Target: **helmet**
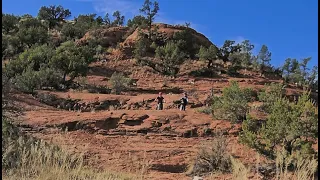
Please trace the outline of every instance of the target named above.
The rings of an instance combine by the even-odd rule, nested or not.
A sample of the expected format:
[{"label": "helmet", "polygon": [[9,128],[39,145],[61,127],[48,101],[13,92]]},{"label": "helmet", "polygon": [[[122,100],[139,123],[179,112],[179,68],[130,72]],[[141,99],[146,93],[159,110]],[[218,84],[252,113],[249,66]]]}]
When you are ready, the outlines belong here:
[{"label": "helmet", "polygon": [[159,95],[162,95],[162,92],[159,92]]}]

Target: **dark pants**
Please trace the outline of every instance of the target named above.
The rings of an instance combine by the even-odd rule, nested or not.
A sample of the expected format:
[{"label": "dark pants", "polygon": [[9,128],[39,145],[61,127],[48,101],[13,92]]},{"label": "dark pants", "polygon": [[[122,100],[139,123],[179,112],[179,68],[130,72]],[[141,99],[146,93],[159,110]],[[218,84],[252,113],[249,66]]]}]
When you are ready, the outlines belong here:
[{"label": "dark pants", "polygon": [[161,103],[160,102],[157,106],[157,110],[163,110],[163,104]]},{"label": "dark pants", "polygon": [[180,111],[185,111],[186,109],[186,105],[185,104],[181,104],[180,107]]}]

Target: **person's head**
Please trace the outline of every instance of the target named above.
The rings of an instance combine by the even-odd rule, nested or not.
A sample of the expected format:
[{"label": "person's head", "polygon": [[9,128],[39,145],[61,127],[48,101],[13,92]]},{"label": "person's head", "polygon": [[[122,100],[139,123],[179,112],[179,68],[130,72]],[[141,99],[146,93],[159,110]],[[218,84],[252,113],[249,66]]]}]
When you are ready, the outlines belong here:
[{"label": "person's head", "polygon": [[162,96],[162,92],[159,92],[159,96],[161,97]]},{"label": "person's head", "polygon": [[184,91],[183,96],[187,97],[187,93],[185,92]]}]

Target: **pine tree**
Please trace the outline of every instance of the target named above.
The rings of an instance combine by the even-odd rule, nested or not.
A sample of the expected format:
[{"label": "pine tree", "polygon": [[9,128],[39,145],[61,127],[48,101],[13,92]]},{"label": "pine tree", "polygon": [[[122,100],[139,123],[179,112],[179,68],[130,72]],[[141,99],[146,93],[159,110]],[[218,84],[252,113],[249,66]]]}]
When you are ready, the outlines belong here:
[{"label": "pine tree", "polygon": [[265,45],[264,44],[261,48],[261,49],[258,55],[258,61],[259,61],[261,65],[260,69],[262,72],[263,74],[265,67],[269,67],[270,66],[271,56],[271,52],[269,52],[268,47]]},{"label": "pine tree", "polygon": [[[151,27],[154,20],[155,16],[157,13],[159,9],[159,5],[157,1],[152,2],[149,0],[145,0],[145,1],[141,9],[140,10],[141,13],[145,14],[148,21],[149,36],[150,39],[151,37]],[[153,10],[152,8],[153,6]]]}]

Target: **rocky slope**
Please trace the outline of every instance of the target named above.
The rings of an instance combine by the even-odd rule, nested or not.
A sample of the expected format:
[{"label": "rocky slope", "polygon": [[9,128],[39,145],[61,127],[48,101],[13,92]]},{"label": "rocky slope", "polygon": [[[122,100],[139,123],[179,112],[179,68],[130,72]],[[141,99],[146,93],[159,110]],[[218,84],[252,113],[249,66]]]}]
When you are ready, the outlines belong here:
[{"label": "rocky slope", "polygon": [[[16,92],[12,94],[15,100],[15,105],[25,111],[20,117],[20,127],[33,136],[50,141],[73,152],[84,152],[88,164],[98,168],[106,168],[114,171],[138,173],[144,173],[147,179],[192,179],[186,172],[189,165],[202,145],[210,142],[217,137],[217,133],[221,133],[228,139],[228,151],[243,163],[251,168],[250,179],[262,179],[263,175],[254,169],[270,162],[252,149],[238,142],[238,135],[241,130],[241,124],[232,124],[228,121],[214,119],[211,115],[200,113],[199,109],[204,108],[208,105],[206,101],[212,90],[220,97],[223,88],[228,86],[232,80],[238,82],[241,87],[250,87],[257,91],[272,82],[281,83],[281,79],[270,79],[251,72],[240,78],[235,78],[222,74],[215,78],[192,77],[188,74],[192,71],[204,68],[206,64],[198,61],[188,60],[181,66],[181,70],[177,78],[172,78],[161,75],[150,68],[140,66],[132,59],[117,60],[113,55],[105,62],[96,62],[91,64],[89,73],[86,79],[88,84],[109,86],[109,80],[113,72],[122,72],[135,80],[136,85],[119,95],[97,93],[86,90],[70,90],[66,92],[44,91],[38,91],[37,97]],[[119,44],[124,48],[132,48],[138,37],[137,30],[131,30],[126,27],[115,27],[111,28],[102,28],[88,33],[77,43],[86,43],[93,35],[99,38],[103,46],[115,46]],[[158,38],[166,41],[172,38],[174,33],[183,30],[187,27],[162,24],[155,24],[158,28]],[[188,92],[190,101],[186,112],[182,112],[177,109],[177,102],[184,91]],[[156,111],[154,99],[160,91],[164,93],[165,103],[163,111]],[[191,29],[192,33],[200,45],[208,46],[212,43],[203,35]],[[254,108],[259,106],[259,102],[250,103],[251,108],[250,113],[258,118],[264,119],[267,115]],[[288,97],[297,96],[303,91],[292,84],[286,87]],[[214,179],[231,179],[232,174],[221,174]],[[83,105],[83,110],[76,105]]]}]

